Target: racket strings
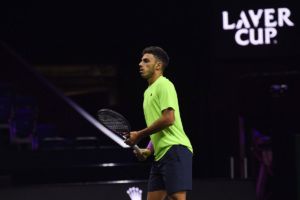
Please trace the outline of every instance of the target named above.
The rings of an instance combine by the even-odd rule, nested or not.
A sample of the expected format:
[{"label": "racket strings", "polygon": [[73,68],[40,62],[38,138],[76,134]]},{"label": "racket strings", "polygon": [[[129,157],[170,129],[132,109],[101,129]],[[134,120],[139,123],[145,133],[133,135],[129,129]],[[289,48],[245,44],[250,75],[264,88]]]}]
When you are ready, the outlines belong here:
[{"label": "racket strings", "polygon": [[[103,126],[104,126],[109,129],[121,138],[126,139],[124,134],[127,133],[129,133],[131,129],[130,125],[126,118],[124,117],[120,114],[112,110],[108,109],[102,109],[98,111],[98,118],[99,122],[103,124]],[[135,145],[130,147],[141,153],[141,151],[137,145]]]},{"label": "racket strings", "polygon": [[99,114],[98,117],[102,124],[108,128],[120,134],[128,133],[130,130],[130,129],[127,123],[122,119],[121,118],[103,113],[104,114]]}]

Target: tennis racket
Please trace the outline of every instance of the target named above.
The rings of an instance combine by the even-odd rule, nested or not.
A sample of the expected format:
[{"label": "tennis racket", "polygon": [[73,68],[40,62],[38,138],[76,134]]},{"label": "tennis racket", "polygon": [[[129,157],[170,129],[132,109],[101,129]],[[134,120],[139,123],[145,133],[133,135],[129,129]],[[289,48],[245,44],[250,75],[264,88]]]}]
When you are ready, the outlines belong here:
[{"label": "tennis racket", "polygon": [[[117,112],[110,109],[99,109],[97,113],[98,119],[101,124],[114,133],[125,139],[125,134],[129,133],[131,131],[131,127],[128,121],[124,116]],[[140,148],[136,145],[135,145],[131,147],[139,153],[141,152]]]}]

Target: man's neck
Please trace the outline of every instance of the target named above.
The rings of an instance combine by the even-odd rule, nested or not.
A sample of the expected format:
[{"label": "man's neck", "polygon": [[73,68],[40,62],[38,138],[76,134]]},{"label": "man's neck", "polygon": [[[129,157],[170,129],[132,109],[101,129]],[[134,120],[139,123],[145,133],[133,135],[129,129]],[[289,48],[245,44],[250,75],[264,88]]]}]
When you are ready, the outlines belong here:
[{"label": "man's neck", "polygon": [[148,84],[150,85],[154,83],[159,77],[163,75],[162,73],[157,73],[159,74],[154,74],[154,76],[149,79],[148,80]]}]

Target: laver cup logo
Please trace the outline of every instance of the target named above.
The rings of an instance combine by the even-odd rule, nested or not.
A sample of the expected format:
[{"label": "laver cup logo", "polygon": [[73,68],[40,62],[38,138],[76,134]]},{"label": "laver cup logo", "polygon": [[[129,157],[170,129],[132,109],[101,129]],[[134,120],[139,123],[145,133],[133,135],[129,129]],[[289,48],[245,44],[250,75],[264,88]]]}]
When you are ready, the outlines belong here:
[{"label": "laver cup logo", "polygon": [[222,14],[223,26],[223,30],[236,30],[234,37],[237,44],[241,46],[254,45],[263,45],[276,44],[277,42],[276,37],[278,33],[278,28],[287,26],[288,27],[294,26],[294,24],[290,18],[292,12],[287,8],[276,8],[278,9],[270,8],[264,9],[241,11],[238,19],[233,18],[228,11],[223,11]]}]

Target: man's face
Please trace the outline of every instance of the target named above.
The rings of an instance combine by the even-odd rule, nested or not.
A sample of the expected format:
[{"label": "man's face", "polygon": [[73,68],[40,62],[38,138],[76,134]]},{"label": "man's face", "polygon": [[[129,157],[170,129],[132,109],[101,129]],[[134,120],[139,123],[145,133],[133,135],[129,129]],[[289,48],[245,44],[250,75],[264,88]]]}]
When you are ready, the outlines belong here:
[{"label": "man's face", "polygon": [[139,71],[141,75],[144,79],[148,79],[152,77],[155,72],[155,68],[158,62],[158,60],[151,54],[146,53],[146,54],[143,55],[139,64]]}]

